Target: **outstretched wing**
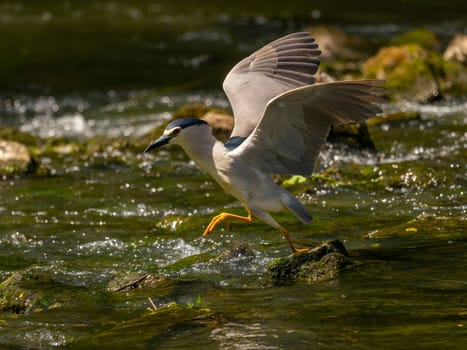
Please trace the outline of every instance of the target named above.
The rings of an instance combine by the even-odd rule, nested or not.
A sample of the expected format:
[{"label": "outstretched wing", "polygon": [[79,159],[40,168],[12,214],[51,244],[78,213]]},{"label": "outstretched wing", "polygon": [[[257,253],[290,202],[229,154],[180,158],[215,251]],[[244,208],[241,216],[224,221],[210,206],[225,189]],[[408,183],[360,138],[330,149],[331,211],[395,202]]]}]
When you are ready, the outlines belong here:
[{"label": "outstretched wing", "polygon": [[313,76],[318,69],[320,52],[317,45],[307,32],[299,32],[281,38],[266,45],[237,64],[229,73],[224,80],[223,87],[232,106],[235,122],[231,137],[247,137],[254,129],[264,113],[267,105],[270,100],[287,91],[301,86],[313,84],[315,80]]},{"label": "outstretched wing", "polygon": [[363,121],[381,112],[380,108],[374,104],[383,102],[382,94],[385,90],[380,86],[385,81],[373,80],[359,80],[355,81],[342,81],[318,84],[301,87],[285,92],[269,102],[263,116],[249,137],[239,146],[230,152],[232,157],[239,157],[260,169],[274,173],[288,175],[307,175],[311,174],[316,159],[327,138],[331,125]]}]

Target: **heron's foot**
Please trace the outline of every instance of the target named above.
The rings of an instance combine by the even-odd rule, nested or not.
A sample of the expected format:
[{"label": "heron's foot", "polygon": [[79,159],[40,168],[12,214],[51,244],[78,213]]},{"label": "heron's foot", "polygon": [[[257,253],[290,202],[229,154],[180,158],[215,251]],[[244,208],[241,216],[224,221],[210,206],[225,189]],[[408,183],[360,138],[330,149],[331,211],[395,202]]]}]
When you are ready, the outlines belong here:
[{"label": "heron's foot", "polygon": [[278,230],[286,239],[291,249],[293,254],[298,253],[304,253],[308,251],[310,250],[308,248],[296,249],[291,240],[288,232],[284,227],[280,226],[279,226]]},{"label": "heron's foot", "polygon": [[223,213],[219,214],[214,217],[206,228],[202,235],[204,237],[205,237],[214,229],[217,224],[223,221],[225,221],[225,223],[228,229],[230,229],[231,225],[228,219],[237,220],[242,222],[251,223],[253,220],[252,214],[249,212],[247,213],[250,214],[246,217],[228,213]]},{"label": "heron's foot", "polygon": [[294,249],[296,250],[292,252],[295,254],[296,253],[305,253],[311,250],[308,248],[303,248],[301,249]]}]

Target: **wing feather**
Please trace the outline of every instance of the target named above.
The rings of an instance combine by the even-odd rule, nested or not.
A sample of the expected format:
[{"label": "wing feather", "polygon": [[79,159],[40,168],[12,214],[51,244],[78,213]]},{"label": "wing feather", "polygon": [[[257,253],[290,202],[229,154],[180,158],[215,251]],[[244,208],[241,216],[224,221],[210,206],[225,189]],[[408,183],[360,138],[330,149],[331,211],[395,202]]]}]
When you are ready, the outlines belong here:
[{"label": "wing feather", "polygon": [[231,137],[247,137],[257,125],[263,114],[269,101],[288,90],[315,83],[314,75],[317,71],[320,63],[318,46],[308,32],[298,32],[278,39],[266,45],[241,61],[231,70],[224,80],[223,87],[231,104],[235,120],[235,124]]},{"label": "wing feather", "polygon": [[229,152],[233,158],[238,157],[255,167],[273,173],[288,175],[298,174],[303,175],[311,174],[316,159],[322,147],[325,143],[331,126],[341,124],[363,121],[383,111],[375,104],[385,102],[381,96],[384,91],[381,85],[384,81],[374,80],[359,80],[355,81],[341,81],[311,85],[300,87],[284,93],[270,101],[261,119],[249,137],[237,148]]}]

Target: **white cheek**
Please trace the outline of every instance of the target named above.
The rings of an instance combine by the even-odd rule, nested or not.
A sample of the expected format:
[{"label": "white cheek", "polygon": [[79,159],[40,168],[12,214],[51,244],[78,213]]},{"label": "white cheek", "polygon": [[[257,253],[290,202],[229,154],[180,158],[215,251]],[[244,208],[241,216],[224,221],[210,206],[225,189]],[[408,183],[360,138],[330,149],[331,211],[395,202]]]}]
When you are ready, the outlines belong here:
[{"label": "white cheek", "polygon": [[179,135],[177,136],[176,136],[172,138],[171,137],[170,144],[180,145],[181,147],[184,143],[183,136]]}]

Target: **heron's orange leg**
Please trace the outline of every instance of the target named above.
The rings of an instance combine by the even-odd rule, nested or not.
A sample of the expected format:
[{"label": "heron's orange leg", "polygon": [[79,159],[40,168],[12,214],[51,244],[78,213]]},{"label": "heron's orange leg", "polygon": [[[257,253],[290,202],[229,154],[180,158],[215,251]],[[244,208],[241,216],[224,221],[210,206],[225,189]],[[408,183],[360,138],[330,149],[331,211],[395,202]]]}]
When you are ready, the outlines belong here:
[{"label": "heron's orange leg", "polygon": [[[253,221],[253,217],[250,211],[248,211],[248,216],[246,216],[246,217],[228,213],[222,213],[214,217],[206,228],[202,236],[205,237],[214,229],[217,224],[225,220],[231,219],[236,220],[243,222],[250,223]],[[230,223],[226,222],[227,227],[230,227]]]},{"label": "heron's orange leg", "polygon": [[280,226],[279,225],[278,229],[281,234],[285,237],[292,251],[292,253],[303,253],[309,251],[309,249],[308,248],[298,249],[295,248],[291,240],[288,232],[284,227]]}]

